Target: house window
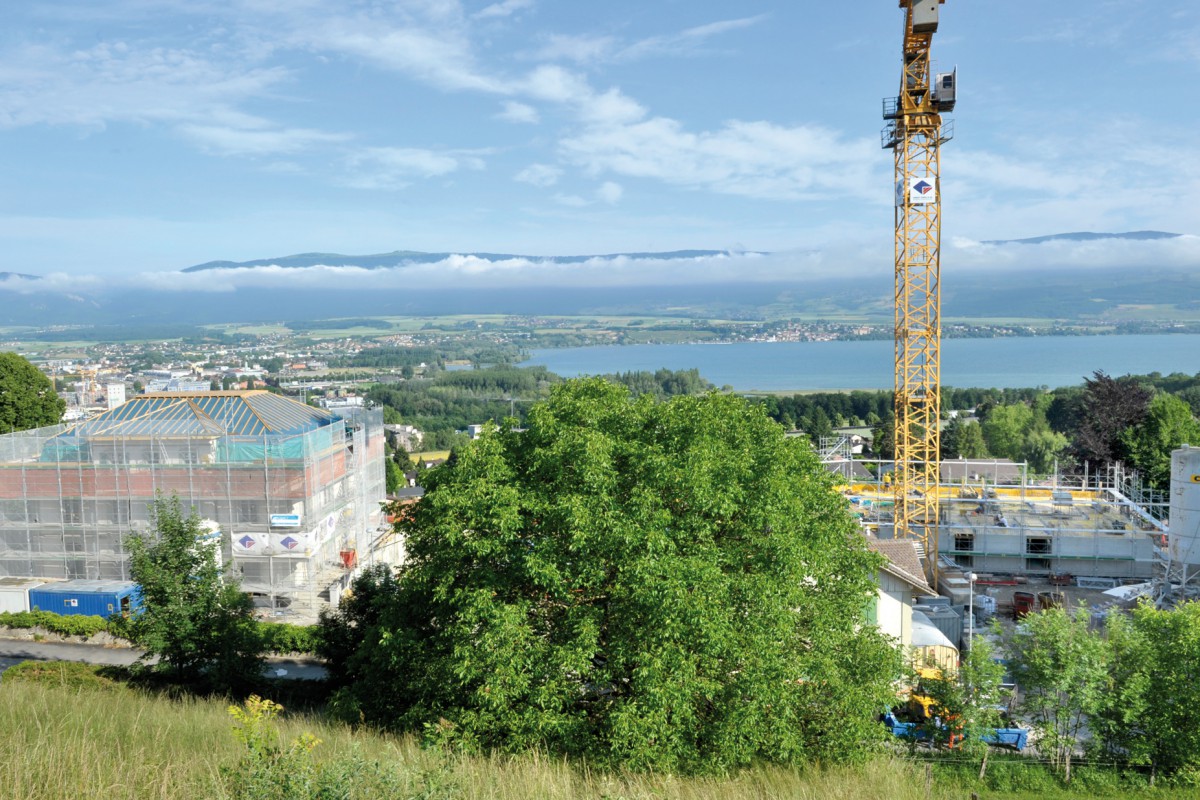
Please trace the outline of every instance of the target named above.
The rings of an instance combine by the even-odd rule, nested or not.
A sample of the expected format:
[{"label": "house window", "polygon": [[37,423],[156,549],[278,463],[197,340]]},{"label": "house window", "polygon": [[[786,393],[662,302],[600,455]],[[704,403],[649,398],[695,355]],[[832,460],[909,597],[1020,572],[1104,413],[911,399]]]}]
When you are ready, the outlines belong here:
[{"label": "house window", "polygon": [[1029,538],[1026,543],[1026,553],[1032,555],[1049,555],[1052,551],[1050,538]]},{"label": "house window", "polygon": [[954,538],[954,549],[957,551],[974,551],[974,534],[956,534]]}]

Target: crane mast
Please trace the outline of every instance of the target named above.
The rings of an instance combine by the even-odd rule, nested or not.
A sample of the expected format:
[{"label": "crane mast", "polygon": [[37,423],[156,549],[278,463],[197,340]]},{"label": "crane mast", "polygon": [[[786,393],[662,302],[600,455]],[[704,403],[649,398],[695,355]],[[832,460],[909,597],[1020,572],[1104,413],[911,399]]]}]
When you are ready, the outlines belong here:
[{"label": "crane mast", "polygon": [[932,74],[929,46],[937,29],[939,7],[946,0],[898,0],[904,12],[903,67],[899,96],[884,100],[883,147],[894,153],[896,191],[895,210],[894,447],[895,469],[893,476],[895,537],[914,539],[921,545],[930,577],[936,582],[938,519],[940,385],[940,246],[941,224],[940,146],[951,138],[952,126],[943,124],[941,112],[954,109],[957,73]]}]

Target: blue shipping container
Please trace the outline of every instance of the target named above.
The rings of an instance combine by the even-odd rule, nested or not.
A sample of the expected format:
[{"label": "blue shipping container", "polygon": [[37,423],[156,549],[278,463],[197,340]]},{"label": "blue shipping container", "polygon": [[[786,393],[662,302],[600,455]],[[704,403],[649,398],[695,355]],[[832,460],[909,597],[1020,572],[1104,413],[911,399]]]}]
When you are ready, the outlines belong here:
[{"label": "blue shipping container", "polygon": [[136,583],[120,581],[82,580],[69,580],[51,584],[45,584],[29,591],[29,607],[64,615],[92,615],[106,618],[115,614],[135,614],[141,607],[141,589]]}]

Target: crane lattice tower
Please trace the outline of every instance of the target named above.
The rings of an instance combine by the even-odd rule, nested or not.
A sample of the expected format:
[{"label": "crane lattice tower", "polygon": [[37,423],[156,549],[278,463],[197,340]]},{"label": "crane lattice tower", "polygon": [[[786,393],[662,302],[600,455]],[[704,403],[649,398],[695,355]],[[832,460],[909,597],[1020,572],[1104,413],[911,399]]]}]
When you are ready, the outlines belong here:
[{"label": "crane lattice tower", "polygon": [[940,384],[940,249],[941,221],[940,146],[952,136],[952,126],[943,123],[941,112],[953,110],[957,73],[932,74],[929,47],[937,29],[939,8],[946,0],[899,0],[899,6],[904,9],[903,66],[899,96],[884,100],[883,147],[894,152],[896,192],[895,211],[895,311],[894,352],[895,470],[893,478],[896,538],[914,538],[923,548],[928,571],[936,581],[938,511]]}]

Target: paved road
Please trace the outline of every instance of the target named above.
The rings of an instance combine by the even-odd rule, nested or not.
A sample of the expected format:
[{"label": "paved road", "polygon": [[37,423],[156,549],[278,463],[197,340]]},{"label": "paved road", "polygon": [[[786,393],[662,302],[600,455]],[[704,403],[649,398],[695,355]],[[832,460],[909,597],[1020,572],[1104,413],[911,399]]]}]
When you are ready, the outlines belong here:
[{"label": "paved road", "polygon": [[[24,660],[49,661],[73,661],[96,664],[124,666],[134,663],[140,655],[139,651],[127,648],[110,648],[96,645],[50,642],[36,642],[20,640],[0,640],[0,672]],[[318,679],[325,677],[325,669],[320,664],[310,661],[281,658],[273,658],[268,661],[266,674],[273,677]]]}]

